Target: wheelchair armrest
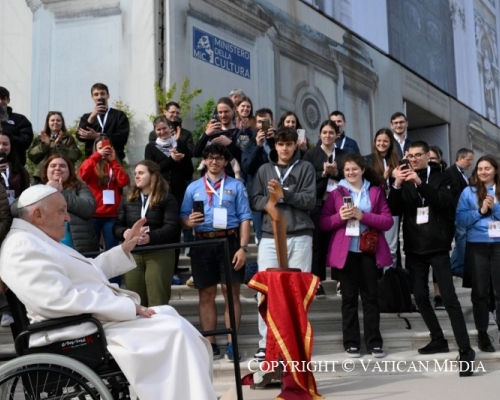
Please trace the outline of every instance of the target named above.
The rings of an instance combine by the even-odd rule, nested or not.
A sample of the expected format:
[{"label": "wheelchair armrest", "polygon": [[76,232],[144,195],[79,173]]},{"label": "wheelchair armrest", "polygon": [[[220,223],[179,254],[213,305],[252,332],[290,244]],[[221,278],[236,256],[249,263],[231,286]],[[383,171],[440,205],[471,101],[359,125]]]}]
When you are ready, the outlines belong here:
[{"label": "wheelchair armrest", "polygon": [[64,327],[72,325],[76,325],[82,322],[86,322],[90,317],[91,319],[91,314],[80,314],[82,315],[71,316],[52,319],[30,324],[27,326],[27,330],[33,333],[42,330],[50,330],[50,328],[57,328]]},{"label": "wheelchair armrest", "polygon": [[18,335],[15,340],[15,348],[17,354],[22,355],[25,348],[29,347],[29,337],[36,332],[45,331],[49,331],[75,325],[80,325],[81,323],[88,322],[92,323],[96,326],[99,337],[100,346],[103,354],[106,354],[107,342],[101,322],[89,314],[83,314],[81,315],[64,317],[40,322],[28,325],[27,329]]}]

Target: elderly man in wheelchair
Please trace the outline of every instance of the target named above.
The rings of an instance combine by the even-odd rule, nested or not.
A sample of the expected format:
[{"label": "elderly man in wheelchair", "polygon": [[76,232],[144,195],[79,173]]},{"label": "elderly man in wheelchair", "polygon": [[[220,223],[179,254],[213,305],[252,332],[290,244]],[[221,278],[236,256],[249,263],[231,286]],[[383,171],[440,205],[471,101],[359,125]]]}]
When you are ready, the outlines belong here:
[{"label": "elderly man in wheelchair", "polygon": [[21,356],[0,367],[0,399],[130,399],[128,388],[129,383],[140,400],[190,399],[207,400],[217,399],[211,380],[212,356],[211,346],[190,323],[169,306],[147,308],[141,307],[138,295],[109,283],[108,278],[122,274],[136,266],[130,254],[144,230],[144,219],[137,222],[125,242],[93,259],[86,258],[71,248],[59,243],[65,234],[65,225],[69,220],[64,197],[53,187],[42,185],[35,185],[23,192],[18,201],[19,217],[15,219],[0,251],[0,276],[9,289],[6,293],[14,315],[15,323],[12,327],[15,337],[16,353]]}]

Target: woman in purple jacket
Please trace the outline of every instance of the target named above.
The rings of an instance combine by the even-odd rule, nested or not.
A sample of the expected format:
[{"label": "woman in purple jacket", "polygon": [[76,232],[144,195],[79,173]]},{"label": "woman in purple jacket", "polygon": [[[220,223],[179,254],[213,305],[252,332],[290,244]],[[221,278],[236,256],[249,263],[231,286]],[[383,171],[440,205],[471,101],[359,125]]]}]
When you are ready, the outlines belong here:
[{"label": "woman in purple jacket", "polygon": [[[342,315],[343,343],[348,357],[360,357],[360,331],[358,313],[358,296],[361,295],[364,321],[364,335],[367,351],[375,357],[384,357],[383,342],[380,331],[380,316],[378,304],[378,269],[392,264],[391,254],[383,232],[391,228],[393,224],[392,216],[386,201],[382,180],[367,164],[365,158],[358,154],[352,153],[344,157],[344,179],[340,181],[338,186],[327,198],[319,218],[319,229],[332,233],[327,258],[327,266],[339,269],[339,276],[342,283]],[[376,252],[371,254],[360,251],[361,234],[370,227],[380,233]]]}]

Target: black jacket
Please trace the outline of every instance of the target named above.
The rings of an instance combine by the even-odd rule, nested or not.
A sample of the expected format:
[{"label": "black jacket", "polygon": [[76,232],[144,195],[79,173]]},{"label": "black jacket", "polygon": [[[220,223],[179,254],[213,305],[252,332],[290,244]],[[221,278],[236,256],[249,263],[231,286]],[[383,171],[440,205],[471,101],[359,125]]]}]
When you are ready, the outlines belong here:
[{"label": "black jacket", "polygon": [[462,174],[458,169],[457,165],[453,164],[448,168],[446,170],[449,174],[452,180],[452,188],[454,193],[455,208],[458,204],[458,201],[462,192],[468,185],[464,178]]},{"label": "black jacket", "polygon": [[7,107],[7,110],[9,119],[1,123],[3,131],[10,133],[13,137],[13,143],[11,143],[12,149],[14,149],[18,155],[20,161],[20,165],[24,166],[26,163],[26,153],[32,142],[34,136],[31,122],[23,115],[14,113],[11,107]]},{"label": "black jacket", "polygon": [[[241,169],[246,175],[246,187],[250,196],[252,193],[252,189],[254,177],[261,166],[269,161],[268,155],[264,149],[264,146],[258,146],[256,142],[255,136],[250,139],[243,149],[242,156]],[[274,147],[274,138],[272,141],[272,150]]]},{"label": "black jacket", "polygon": [[[173,195],[169,193],[168,195],[164,196],[160,203],[154,207],[149,206],[146,215],[147,223],[144,225],[150,228],[149,234],[150,238],[148,245],[155,245],[173,243],[179,240],[180,232],[179,215],[179,211],[177,203]],[[124,196],[119,206],[118,212],[113,230],[115,236],[119,241],[124,241],[123,233],[141,218],[142,201],[140,195],[135,201],[130,201]]]},{"label": "black jacket", "polygon": [[177,143],[177,151],[184,154],[184,158],[178,162],[174,161],[171,157],[167,157],[160,149],[158,149],[155,142],[151,142],[146,145],[144,158],[147,160],[151,160],[158,164],[163,178],[169,183],[171,191],[175,198],[178,204],[182,204],[182,202],[188,183],[192,178],[194,170],[192,162],[192,156],[191,152],[184,141],[179,140]]},{"label": "black jacket", "polygon": [[[119,110],[112,108],[110,108],[104,129],[104,133],[111,141],[119,159],[123,160],[125,156],[124,148],[128,140],[130,128],[128,119],[125,113]],[[94,139],[83,139],[77,132],[76,136],[78,140],[85,143],[85,154],[87,158],[92,154],[93,150]],[[91,113],[86,113],[80,118],[79,128],[87,129],[88,125],[88,118]],[[100,133],[103,131],[97,117],[89,127]]]},{"label": "black jacket", "polygon": [[303,157],[303,160],[311,163],[316,171],[316,193],[317,200],[323,200],[324,195],[330,178],[340,181],[343,177],[343,164],[342,162],[343,156],[348,153],[338,148],[335,151],[335,161],[338,167],[338,174],[335,176],[330,175],[326,176],[322,175],[324,170],[323,166],[325,162],[332,162],[320,145],[313,148],[308,150]]},{"label": "black jacket", "polygon": [[[403,215],[403,227],[404,249],[405,253],[420,255],[429,255],[450,250],[454,234],[454,223],[455,211],[451,178],[448,172],[441,172],[437,166],[431,166],[428,183],[426,183],[427,168],[417,172],[423,183],[417,188],[414,183],[404,182],[400,189],[391,188],[388,198],[388,203],[392,211]],[[429,207],[429,222],[425,224],[416,224],[417,208],[423,205],[422,199],[425,199],[424,205]]]}]

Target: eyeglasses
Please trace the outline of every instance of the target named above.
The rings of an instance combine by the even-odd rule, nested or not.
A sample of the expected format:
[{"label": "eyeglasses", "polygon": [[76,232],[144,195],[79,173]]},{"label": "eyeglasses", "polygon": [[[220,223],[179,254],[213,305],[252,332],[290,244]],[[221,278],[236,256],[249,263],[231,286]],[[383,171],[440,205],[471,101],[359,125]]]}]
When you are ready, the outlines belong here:
[{"label": "eyeglasses", "polygon": [[209,162],[220,162],[224,160],[225,160],[225,158],[221,156],[217,157],[213,157],[209,156],[210,157],[207,157],[206,161]]},{"label": "eyeglasses", "polygon": [[413,154],[408,154],[407,157],[409,159],[420,158],[424,155],[426,154],[424,153],[417,153]]}]

